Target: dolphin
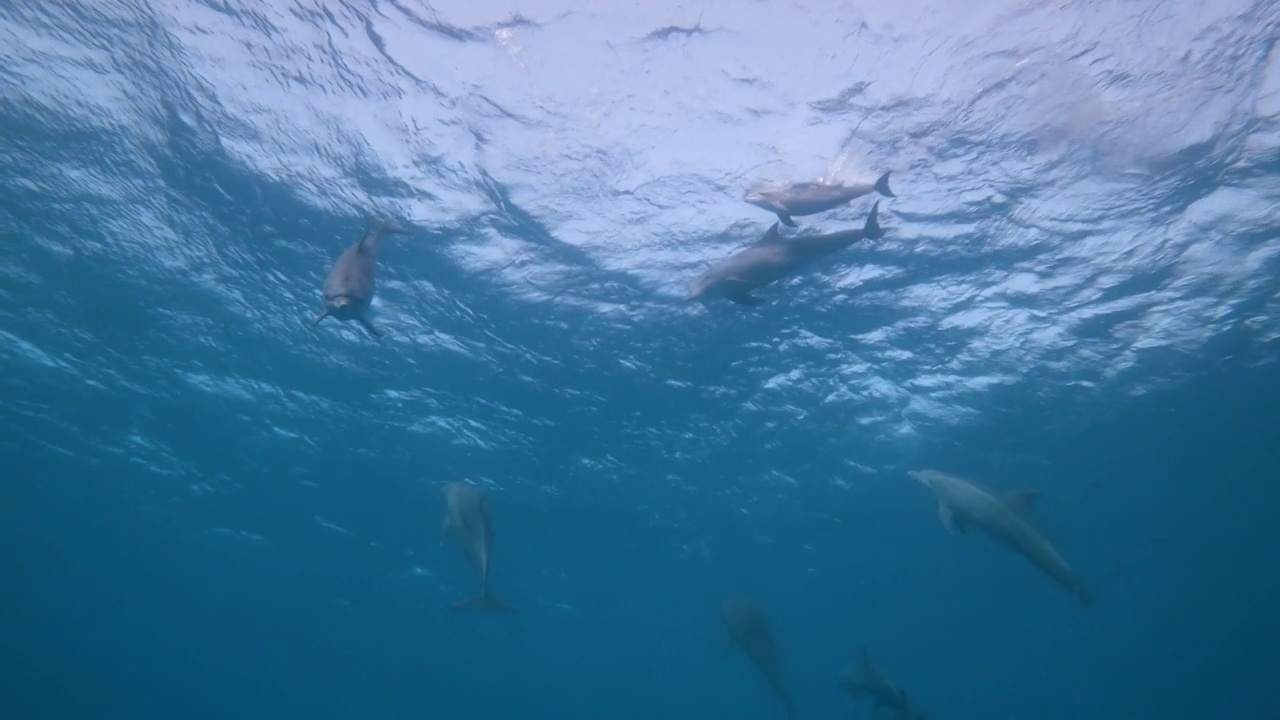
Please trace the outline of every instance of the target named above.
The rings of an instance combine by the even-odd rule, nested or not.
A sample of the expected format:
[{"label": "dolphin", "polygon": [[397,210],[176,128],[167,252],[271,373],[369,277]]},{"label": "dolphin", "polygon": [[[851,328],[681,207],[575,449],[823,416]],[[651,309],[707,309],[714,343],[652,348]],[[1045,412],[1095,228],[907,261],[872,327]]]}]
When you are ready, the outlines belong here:
[{"label": "dolphin", "polygon": [[360,240],[348,247],[334,263],[322,286],[323,310],[310,326],[314,327],[325,318],[331,316],[339,320],[357,320],[372,336],[379,337],[383,334],[365,316],[375,293],[376,253],[384,235],[388,233],[405,233],[384,223],[374,231],[365,233]]},{"label": "dolphin", "polygon": [[779,233],[778,223],[774,223],[764,237],[714,265],[697,279],[686,296],[686,301],[715,296],[721,296],[741,305],[756,305],[763,302],[751,292],[787,276],[813,261],[839,251],[864,239],[877,239],[885,234],[878,222],[878,200],[873,206],[862,229],[784,239]]},{"label": "dolphin", "polygon": [[833,184],[818,182],[801,182],[778,188],[771,188],[758,186],[747,191],[743,197],[747,203],[775,212],[782,223],[790,227],[797,227],[791,216],[811,215],[835,208],[874,191],[886,197],[896,197],[889,187],[890,171],[886,171],[874,183]]},{"label": "dolphin", "polygon": [[440,532],[440,544],[444,543],[448,533],[452,531],[460,541],[481,582],[481,590],[478,596],[457,602],[452,606],[456,609],[478,608],[511,611],[515,609],[489,595],[488,579],[492,542],[490,525],[483,495],[477,487],[461,482],[450,482],[443,487],[442,491],[446,499],[447,509]]},{"label": "dolphin", "polygon": [[911,707],[906,692],[895,686],[887,676],[872,661],[868,652],[864,647],[857,663],[851,663],[842,669],[838,677],[838,685],[847,692],[855,702],[865,697],[871,700],[878,716],[887,720],[924,720],[924,714]]},{"label": "dolphin", "polygon": [[907,471],[910,476],[934,492],[937,499],[940,521],[949,532],[964,531],[968,525],[974,525],[1005,547],[1020,554],[1070,592],[1081,605],[1091,604],[1093,600],[1082,580],[1041,533],[1031,515],[1031,505],[1040,495],[1039,491],[1029,490],[1001,493],[976,483],[937,470]]},{"label": "dolphin", "polygon": [[720,606],[721,618],[732,641],[737,644],[764,675],[774,691],[783,701],[789,718],[796,717],[796,708],[792,697],[783,680],[780,660],[772,633],[765,617],[751,600],[737,595],[723,599]]}]

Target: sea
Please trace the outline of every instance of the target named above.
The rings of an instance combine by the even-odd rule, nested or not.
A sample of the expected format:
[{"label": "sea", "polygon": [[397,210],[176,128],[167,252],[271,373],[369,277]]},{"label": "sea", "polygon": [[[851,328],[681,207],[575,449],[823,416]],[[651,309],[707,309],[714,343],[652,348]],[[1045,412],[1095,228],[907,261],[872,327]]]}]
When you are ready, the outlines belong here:
[{"label": "sea", "polygon": [[[1280,10],[1278,0],[899,0],[895,2],[740,0],[0,0],[0,718],[7,720],[639,720],[672,719],[1085,720],[1273,718],[1280,621]],[[754,303],[718,296],[688,299],[693,283],[739,251],[862,228],[874,205],[884,236],[864,237],[753,290]],[[376,242],[376,287],[364,323],[321,316],[323,283],[342,253],[384,224],[401,231]],[[795,197],[807,184],[863,186],[868,192],[781,225],[775,210],[745,201],[755,187]],[[1087,604],[1020,553],[1030,541],[1047,544],[1089,590]],[[969,515],[920,479],[931,470],[962,481],[982,500]],[[448,503],[451,482],[479,491],[479,511]],[[754,609],[746,631],[722,611],[731,597]],[[484,593],[512,609],[454,607]],[[892,196],[868,188],[887,171]]]}]

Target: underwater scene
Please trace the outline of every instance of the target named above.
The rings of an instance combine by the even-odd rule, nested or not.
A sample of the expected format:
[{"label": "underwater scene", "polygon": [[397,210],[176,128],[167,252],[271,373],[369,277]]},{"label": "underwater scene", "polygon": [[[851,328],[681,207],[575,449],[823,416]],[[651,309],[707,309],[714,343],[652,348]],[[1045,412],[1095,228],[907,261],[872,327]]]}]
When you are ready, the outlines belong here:
[{"label": "underwater scene", "polygon": [[683,2],[675,0],[0,0],[0,448],[0,719],[29,719],[1082,720],[1270,718],[1280,666],[1280,2],[1273,0]]}]

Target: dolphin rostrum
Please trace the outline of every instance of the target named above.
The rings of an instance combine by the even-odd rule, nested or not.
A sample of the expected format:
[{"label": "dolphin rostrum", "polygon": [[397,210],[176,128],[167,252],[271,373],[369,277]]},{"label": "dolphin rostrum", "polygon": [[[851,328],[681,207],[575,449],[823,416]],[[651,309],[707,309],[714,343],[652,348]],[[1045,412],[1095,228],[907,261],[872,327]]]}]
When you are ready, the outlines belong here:
[{"label": "dolphin rostrum", "polygon": [[874,183],[835,184],[816,182],[801,182],[782,187],[756,187],[745,193],[744,200],[748,203],[775,212],[782,223],[790,227],[797,226],[792,217],[815,214],[837,207],[874,191],[886,197],[896,197],[889,185],[890,172],[886,171]]},{"label": "dolphin rostrum", "polygon": [[738,645],[763,674],[774,691],[783,701],[789,718],[794,718],[796,714],[794,701],[783,680],[781,663],[774,638],[766,619],[757,606],[749,599],[737,595],[723,599],[720,606],[721,617],[731,640]]},{"label": "dolphin rostrum", "polygon": [[1040,495],[1039,491],[1029,490],[1001,493],[977,483],[938,471],[926,470],[908,471],[909,475],[934,492],[937,499],[940,521],[949,532],[964,531],[968,525],[974,525],[1005,547],[1020,554],[1070,592],[1081,605],[1088,605],[1093,601],[1082,580],[1041,533],[1031,515],[1031,505]]},{"label": "dolphin rostrum", "polygon": [[348,247],[334,263],[322,286],[323,308],[321,313],[312,323],[313,328],[325,318],[330,316],[343,321],[356,320],[371,334],[376,337],[383,335],[369,320],[366,315],[375,291],[376,253],[383,237],[386,233],[403,233],[404,231],[384,223],[374,231],[365,233],[360,240]]},{"label": "dolphin rostrum", "polygon": [[457,609],[479,608],[510,611],[515,609],[490,596],[488,581],[492,542],[491,529],[483,494],[477,487],[461,482],[450,482],[443,487],[442,491],[446,499],[447,509],[440,532],[440,544],[444,543],[448,533],[452,531],[461,543],[467,556],[481,580],[481,590],[478,596],[455,603],[453,607]]},{"label": "dolphin rostrum", "polygon": [[889,678],[872,661],[867,650],[864,648],[858,661],[843,668],[838,677],[838,685],[848,693],[856,703],[863,698],[870,699],[878,716],[887,720],[924,720],[924,714],[912,707],[905,691],[895,686]]},{"label": "dolphin rostrum", "polygon": [[716,296],[721,296],[741,305],[756,305],[762,302],[753,291],[792,274],[812,261],[839,251],[864,239],[877,239],[885,234],[878,222],[878,200],[873,206],[862,229],[784,239],[779,233],[776,221],[770,228],[765,237],[712,266],[697,279],[686,296],[686,301]]}]

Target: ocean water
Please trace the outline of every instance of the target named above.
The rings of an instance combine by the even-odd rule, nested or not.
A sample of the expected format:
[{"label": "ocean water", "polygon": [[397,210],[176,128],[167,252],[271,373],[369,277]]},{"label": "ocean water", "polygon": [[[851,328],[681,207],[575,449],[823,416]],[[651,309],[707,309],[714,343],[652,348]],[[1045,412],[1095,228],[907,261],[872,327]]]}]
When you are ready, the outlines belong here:
[{"label": "ocean water", "polygon": [[[722,627],[717,606],[728,595],[749,596],[769,620],[800,718],[874,717],[836,686],[837,673],[865,649],[931,720],[1271,717],[1280,620],[1280,5],[1273,0],[730,3],[408,0],[0,0],[0,229],[0,448],[0,718],[582,718],[784,718],[782,704]],[[775,218],[742,198],[757,181],[869,180],[890,169],[896,198],[879,198],[885,232],[760,292],[761,306],[683,301],[690,283],[716,260],[761,237]],[[1097,598],[1085,607],[1029,564],[976,531],[948,534],[931,493],[907,474],[929,467],[1004,490],[1040,490],[1034,519]],[[330,264],[380,217],[410,231],[383,244],[371,317],[385,337],[330,319],[310,328]],[[479,583],[457,542],[438,543],[447,481],[481,486],[493,526],[491,590],[517,613],[453,610]],[[798,221],[790,236],[861,227],[874,196]]]}]

